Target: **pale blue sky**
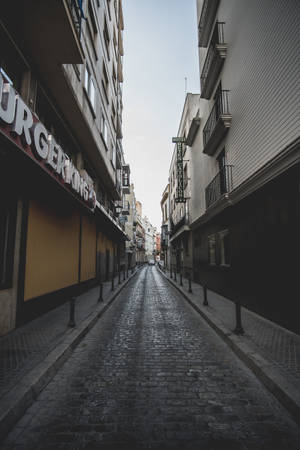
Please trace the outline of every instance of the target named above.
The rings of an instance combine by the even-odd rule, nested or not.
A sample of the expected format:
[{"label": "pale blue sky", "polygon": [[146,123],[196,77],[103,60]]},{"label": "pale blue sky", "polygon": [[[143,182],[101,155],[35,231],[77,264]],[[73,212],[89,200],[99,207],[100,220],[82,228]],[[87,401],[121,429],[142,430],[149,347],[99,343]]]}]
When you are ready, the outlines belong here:
[{"label": "pale blue sky", "polygon": [[123,114],[123,144],[126,162],[131,165],[131,180],[134,184],[136,196],[143,204],[143,213],[149,217],[150,222],[160,230],[161,222],[160,200],[168,179],[168,172],[174,144],[171,143],[172,136],[176,136],[185,98],[185,77],[187,77],[187,92],[199,93],[199,76],[197,38],[196,0],[124,0],[123,5],[125,26],[124,35],[124,73],[123,96],[124,109]]}]

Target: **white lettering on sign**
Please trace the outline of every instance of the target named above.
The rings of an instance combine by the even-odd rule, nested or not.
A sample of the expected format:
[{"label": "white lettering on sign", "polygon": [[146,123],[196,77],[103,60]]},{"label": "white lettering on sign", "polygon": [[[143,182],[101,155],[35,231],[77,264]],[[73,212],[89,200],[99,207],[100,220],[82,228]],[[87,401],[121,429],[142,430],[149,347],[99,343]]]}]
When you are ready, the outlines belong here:
[{"label": "white lettering on sign", "polygon": [[2,120],[8,124],[12,123],[14,119],[15,111],[16,93],[14,89],[9,83],[5,83],[1,75],[0,78],[0,117]]},{"label": "white lettering on sign", "polygon": [[48,136],[47,131],[43,124],[39,122],[37,123],[36,123],[32,126],[31,131],[33,135],[33,144],[34,142],[33,148],[35,155],[41,159],[46,159],[48,154]]},{"label": "white lettering on sign", "polygon": [[53,136],[48,133],[44,125],[40,122],[34,123],[32,112],[17,93],[10,83],[6,82],[0,73],[0,119],[7,124],[11,126],[11,133],[20,136],[21,141],[24,146],[30,146],[33,154],[39,161],[43,161],[48,166],[50,170],[55,172],[67,184],[94,209],[96,204],[96,195],[94,189],[89,187],[85,179],[81,176],[76,168],[70,160],[68,156],[56,142]]},{"label": "white lettering on sign", "polygon": [[25,137],[25,141],[28,146],[32,145],[31,144],[30,128],[33,126],[33,119],[32,114],[30,110],[20,97],[18,95],[17,102],[16,111],[14,121],[12,127],[12,131],[21,136],[21,138]]}]

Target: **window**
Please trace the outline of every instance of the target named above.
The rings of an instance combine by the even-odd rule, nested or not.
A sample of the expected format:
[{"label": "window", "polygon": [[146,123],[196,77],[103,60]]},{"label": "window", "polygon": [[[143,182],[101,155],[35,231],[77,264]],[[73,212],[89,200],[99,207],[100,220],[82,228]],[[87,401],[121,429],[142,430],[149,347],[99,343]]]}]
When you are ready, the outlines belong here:
[{"label": "window", "polygon": [[107,23],[105,16],[104,18],[104,22],[103,35],[106,49],[108,58],[109,60],[110,58],[109,48],[110,44],[110,38]]},{"label": "window", "polygon": [[116,124],[115,126],[116,120],[116,113],[115,108],[113,104],[112,102],[111,117],[114,128],[116,128]]},{"label": "window", "polygon": [[97,25],[95,17],[91,0],[89,0],[88,5],[88,15],[87,26],[88,32],[91,42],[94,53],[96,60],[98,59],[96,48],[97,35],[98,35]]},{"label": "window", "polygon": [[109,82],[107,72],[104,63],[103,64],[103,68],[102,73],[103,71],[102,81],[102,85],[105,96],[107,103],[109,103]]},{"label": "window", "polygon": [[104,116],[102,113],[101,118],[100,131],[103,139],[106,145],[106,149],[108,149],[108,131],[106,121]]},{"label": "window", "polygon": [[86,64],[85,73],[84,87],[88,97],[91,105],[94,110],[95,108],[95,89],[94,82],[92,78],[91,73],[88,66]]},{"label": "window", "polygon": [[220,250],[220,265],[222,266],[229,267],[230,265],[230,249],[229,234],[229,230],[227,229],[219,232]]},{"label": "window", "polygon": [[117,41],[115,29],[114,27],[113,32],[113,44],[115,52],[116,56],[117,54]]},{"label": "window", "polygon": [[113,64],[112,76],[113,78],[113,85],[116,92],[117,88],[116,90],[117,83],[117,77],[116,75],[115,64]]},{"label": "window", "polygon": [[13,269],[15,233],[16,221],[16,202],[11,198],[2,198],[1,196],[0,201],[1,206],[0,225],[0,289],[10,288],[12,285],[12,277]]},{"label": "window", "polygon": [[111,20],[111,0],[107,0],[107,4],[108,8],[109,19]]},{"label": "window", "polygon": [[116,148],[112,141],[111,142],[111,161],[114,168],[116,167]]},{"label": "window", "polygon": [[183,173],[184,181],[184,188],[186,188],[188,184],[188,180],[187,167],[187,163],[184,168],[184,175]]},{"label": "window", "polygon": [[216,236],[214,235],[210,235],[209,237],[208,235],[209,253],[209,264],[212,265],[216,265]]}]

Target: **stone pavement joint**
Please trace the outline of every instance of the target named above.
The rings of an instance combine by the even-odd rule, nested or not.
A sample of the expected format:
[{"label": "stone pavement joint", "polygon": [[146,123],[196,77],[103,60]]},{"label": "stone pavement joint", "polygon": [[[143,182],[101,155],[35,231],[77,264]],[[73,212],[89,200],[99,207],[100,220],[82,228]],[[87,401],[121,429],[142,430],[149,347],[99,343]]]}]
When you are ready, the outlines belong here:
[{"label": "stone pavement joint", "polygon": [[[1,365],[0,370],[1,377],[0,392],[0,442],[4,437],[25,412],[69,357],[75,348],[89,331],[96,323],[101,315],[106,311],[122,290],[138,271],[136,271],[111,292],[111,282],[105,283],[104,296],[104,302],[97,303],[99,287],[94,288],[80,296],[78,300],[82,302],[80,313],[76,319],[77,327],[70,329],[66,327],[67,322],[68,302],[25,325],[6,336],[0,338],[0,349],[2,353],[9,357],[12,351],[14,360],[13,364]],[[11,378],[9,388],[5,392],[5,383]],[[60,328],[52,326],[60,318]],[[22,350],[18,361],[18,345],[21,345]],[[47,332],[50,340],[47,347]],[[41,342],[38,342],[37,336],[41,338]],[[13,358],[8,358],[10,363]],[[85,301],[89,298],[89,302]]]},{"label": "stone pavement joint", "polygon": [[235,315],[233,302],[212,291],[207,290],[208,298],[208,306],[203,306],[203,291],[201,285],[192,282],[192,293],[188,293],[188,279],[183,278],[183,287],[179,283],[179,276],[176,283],[166,272],[160,270],[161,274],[178,290],[189,303],[207,322],[247,366],[251,369],[264,385],[281,403],[291,414],[296,422],[300,425],[300,336],[242,307],[242,321],[245,333],[244,335],[236,335],[233,331],[235,325],[234,321]]}]

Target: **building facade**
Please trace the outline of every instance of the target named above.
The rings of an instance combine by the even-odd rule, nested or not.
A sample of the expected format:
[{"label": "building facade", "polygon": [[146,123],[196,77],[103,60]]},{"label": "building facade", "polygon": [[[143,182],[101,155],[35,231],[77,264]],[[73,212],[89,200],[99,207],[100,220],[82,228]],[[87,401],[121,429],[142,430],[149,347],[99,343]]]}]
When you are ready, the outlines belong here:
[{"label": "building facade", "polygon": [[169,183],[168,183],[162,195],[162,198],[160,203],[161,207],[162,216],[161,237],[161,249],[160,258],[164,265],[166,269],[170,268],[169,234],[170,227],[169,218],[170,205],[169,192],[170,187]]},{"label": "building facade", "polygon": [[136,204],[136,200],[134,191],[134,187],[133,182],[130,186],[130,190],[129,194],[126,194],[125,197],[126,211],[128,211],[127,220],[125,223],[125,231],[128,239],[126,242],[126,253],[127,259],[126,263],[128,268],[134,267],[136,263],[136,227],[137,223]]},{"label": "building facade", "polygon": [[199,146],[193,155],[193,174],[197,174],[192,185],[191,195],[193,216],[190,225],[193,235],[193,257],[194,279],[235,300],[279,323],[299,332],[299,323],[297,319],[295,295],[298,291],[297,280],[297,261],[300,249],[299,232],[300,209],[299,196],[300,143],[300,66],[299,53],[300,35],[299,31],[300,5],[296,0],[277,1],[215,0],[197,0],[201,89],[200,111],[201,121],[198,133]]},{"label": "building facade", "polygon": [[149,261],[150,259],[154,259],[155,261],[155,243],[156,229],[150,222],[147,216],[144,216],[142,220],[145,236],[145,261]]},{"label": "building facade", "polygon": [[52,2],[12,1],[1,6],[0,29],[0,169],[1,173],[0,266],[0,334],[4,334],[18,325],[78,293],[100,279],[108,279],[115,271],[125,253],[126,234],[116,215],[116,202],[122,201],[122,177],[124,157],[122,151],[122,64],[123,50],[122,35],[124,26],[121,0],[100,2],[96,0],[82,1],[69,0]]},{"label": "building facade", "polygon": [[193,173],[193,166],[194,148],[196,148],[198,143],[197,138],[200,121],[199,116],[199,108],[200,94],[187,93],[177,136],[173,141],[175,141],[174,150],[169,172],[169,183],[170,187],[169,196],[169,220],[170,224],[169,235],[169,242],[171,263],[172,269],[182,273],[186,277],[192,276],[193,254],[192,235],[190,225],[192,218],[191,204],[192,204],[191,194],[192,184],[196,176],[198,177],[197,173]]},{"label": "building facade", "polygon": [[138,264],[139,265],[144,264],[146,260],[145,253],[145,231],[142,219],[142,204],[140,201],[136,201],[136,255],[136,260]]}]

